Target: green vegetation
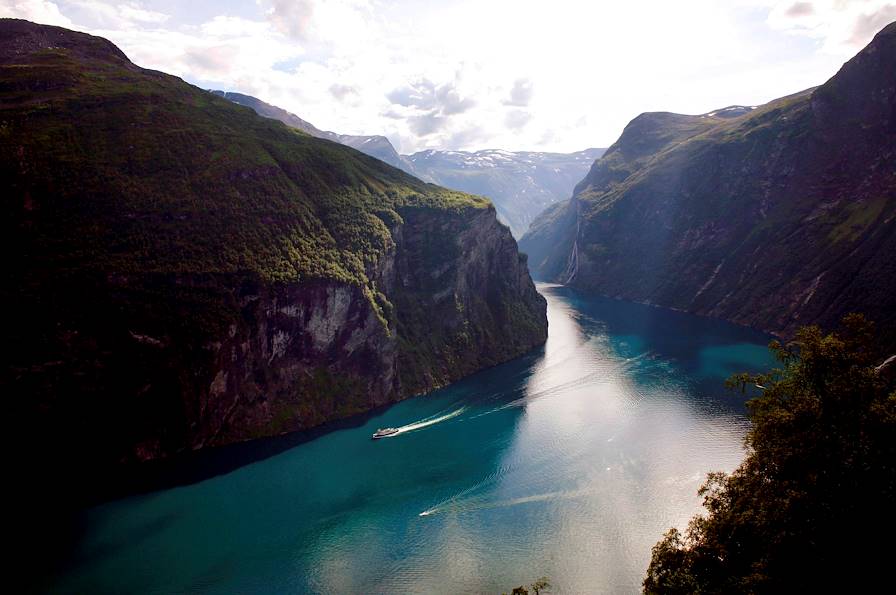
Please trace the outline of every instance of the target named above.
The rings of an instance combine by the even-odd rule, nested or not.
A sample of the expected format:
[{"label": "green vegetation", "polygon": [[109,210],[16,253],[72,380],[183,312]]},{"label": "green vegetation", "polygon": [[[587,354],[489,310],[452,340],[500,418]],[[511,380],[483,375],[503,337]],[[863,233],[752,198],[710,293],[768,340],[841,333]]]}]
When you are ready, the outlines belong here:
[{"label": "green vegetation", "polygon": [[844,318],[841,333],[824,335],[815,325],[800,329],[793,343],[770,345],[782,367],[757,376],[739,375],[729,381],[734,387],[765,387],[760,396],[748,402],[752,426],[745,440],[749,451],[744,463],[732,474],[712,473],[700,491],[708,514],[694,518],[685,533],[672,528],[654,548],[643,591],[648,594],[829,592],[841,586],[858,593],[889,573],[889,540],[894,529],[896,489],[896,385],[893,370],[875,368],[877,349],[871,325],[860,315],[851,315]]},{"label": "green vegetation", "polygon": [[[67,457],[85,467],[97,462],[106,467],[313,426],[433,389],[475,371],[519,355],[545,341],[545,305],[519,263],[512,236],[497,221],[489,200],[433,186],[349,147],[313,137],[165,74],[136,67],[110,42],[80,32],[0,18],[0,180],[4,188],[0,225],[7,282],[0,289],[0,306],[10,315],[4,337],[17,348],[0,371],[0,384],[13,406],[11,415],[43,452],[33,458],[50,462]],[[488,293],[475,299],[450,294]],[[483,328],[477,337],[467,327]]]},{"label": "green vegetation", "polygon": [[[2,233],[20,257],[9,263],[16,287],[39,291],[66,278],[101,277],[114,272],[130,280],[148,279],[146,293],[159,293],[158,277],[201,276],[210,287],[199,292],[214,301],[233,275],[274,283],[338,281],[360,286],[385,325],[389,301],[369,276],[394,244],[390,230],[402,222],[401,209],[428,209],[448,214],[490,208],[488,200],[429,185],[349,148],[313,138],[170,76],[134,67],[114,46],[99,38],[64,31],[52,49],[39,37],[31,51],[15,51],[0,63],[0,179],[6,189]],[[11,38],[27,48],[33,25],[5,20]],[[233,310],[223,302],[203,310],[203,316]],[[21,302],[39,303],[45,296],[33,295]]]},{"label": "green vegetation", "polygon": [[[0,131],[1,180],[13,191],[6,197],[13,216],[4,226],[14,229],[25,221],[39,220],[41,235],[27,237],[29,258],[62,258],[80,269],[148,273],[216,273],[253,272],[266,281],[336,279],[358,285],[370,285],[367,273],[391,245],[389,229],[401,208],[429,208],[447,211],[489,208],[489,201],[427,184],[344,146],[316,139],[164,74],[137,69],[109,48],[105,55],[93,46],[88,60],[81,45],[20,53],[0,64]],[[81,36],[77,43],[103,45]]]},{"label": "green vegetation", "polygon": [[853,242],[857,240],[865,230],[876,222],[887,205],[887,200],[882,196],[864,203],[859,203],[852,205],[845,211],[846,219],[834,227],[828,234],[829,239],[834,242],[846,241]]},{"label": "green vegetation", "polygon": [[530,591],[534,595],[540,595],[543,593],[548,593],[551,586],[546,576],[541,578],[532,583],[528,587],[522,586],[517,587],[512,590],[511,595],[529,595]]},{"label": "green vegetation", "polygon": [[651,112],[636,117],[592,169],[570,202],[542,213],[519,243],[536,278],[565,283],[570,262],[577,263],[573,285],[580,290],[726,319],[790,337],[800,325],[815,323],[830,328],[848,311],[862,311],[882,327],[882,347],[896,348],[896,270],[890,255],[896,252],[896,154],[893,150],[893,132],[896,128],[896,26],[893,22],[824,85],[785,97],[756,108],[738,108],[694,116]]}]

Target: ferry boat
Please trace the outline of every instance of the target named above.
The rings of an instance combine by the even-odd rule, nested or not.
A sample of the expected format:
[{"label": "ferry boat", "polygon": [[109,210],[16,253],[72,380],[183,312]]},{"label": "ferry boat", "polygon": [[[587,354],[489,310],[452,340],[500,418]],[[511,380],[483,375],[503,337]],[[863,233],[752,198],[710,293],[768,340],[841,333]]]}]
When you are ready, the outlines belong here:
[{"label": "ferry boat", "polygon": [[396,434],[400,431],[395,428],[386,428],[384,429],[379,429],[372,435],[372,439],[378,439],[390,436]]}]

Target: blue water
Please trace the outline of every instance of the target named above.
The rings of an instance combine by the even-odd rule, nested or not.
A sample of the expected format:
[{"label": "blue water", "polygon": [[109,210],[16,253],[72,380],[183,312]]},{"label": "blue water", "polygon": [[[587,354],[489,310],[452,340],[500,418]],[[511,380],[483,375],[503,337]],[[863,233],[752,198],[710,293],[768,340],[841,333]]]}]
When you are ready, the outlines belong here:
[{"label": "blue water", "polygon": [[[725,391],[722,381],[732,373],[771,366],[763,335],[728,324],[661,309],[602,299],[585,299],[562,287],[540,286],[548,300],[549,340],[541,350],[428,395],[400,403],[366,419],[360,427],[335,430],[276,455],[202,482],[109,503],[87,512],[86,529],[53,591],[75,593],[498,593],[547,575],[559,593],[632,593],[638,591],[653,545],[671,525],[683,526],[701,508],[696,492],[708,471],[734,469],[743,457],[742,440],[746,427],[741,395]],[[372,442],[371,432],[389,426],[402,428],[394,437]]]}]

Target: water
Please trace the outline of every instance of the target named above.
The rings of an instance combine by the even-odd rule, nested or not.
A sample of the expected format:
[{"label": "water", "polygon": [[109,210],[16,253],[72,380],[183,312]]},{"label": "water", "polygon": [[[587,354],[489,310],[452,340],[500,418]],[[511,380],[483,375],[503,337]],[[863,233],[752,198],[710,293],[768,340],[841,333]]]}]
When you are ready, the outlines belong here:
[{"label": "water", "polygon": [[[728,374],[771,366],[763,335],[717,321],[606,299],[584,299],[562,287],[540,286],[548,301],[550,336],[543,349],[422,398],[411,399],[370,417],[359,427],[336,430],[261,461],[199,483],[117,501],[87,511],[85,531],[52,592],[89,593],[499,593],[546,575],[561,593],[633,593],[639,589],[653,545],[671,525],[682,527],[701,507],[696,491],[709,470],[733,470],[743,457],[742,440],[746,427],[741,397],[722,388]],[[400,427],[398,435],[372,442],[370,436],[379,427]]]}]

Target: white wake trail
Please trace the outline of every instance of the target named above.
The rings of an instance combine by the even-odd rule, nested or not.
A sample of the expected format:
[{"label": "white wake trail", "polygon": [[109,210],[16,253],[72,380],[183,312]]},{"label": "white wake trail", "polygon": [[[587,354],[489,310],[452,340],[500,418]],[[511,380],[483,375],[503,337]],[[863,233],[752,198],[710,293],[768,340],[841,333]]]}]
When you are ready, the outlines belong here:
[{"label": "white wake trail", "polygon": [[397,428],[398,432],[396,435],[417,430],[443,422],[461,415],[468,407],[463,406],[458,409],[449,413],[436,417],[424,418],[423,420],[402,426]]}]

